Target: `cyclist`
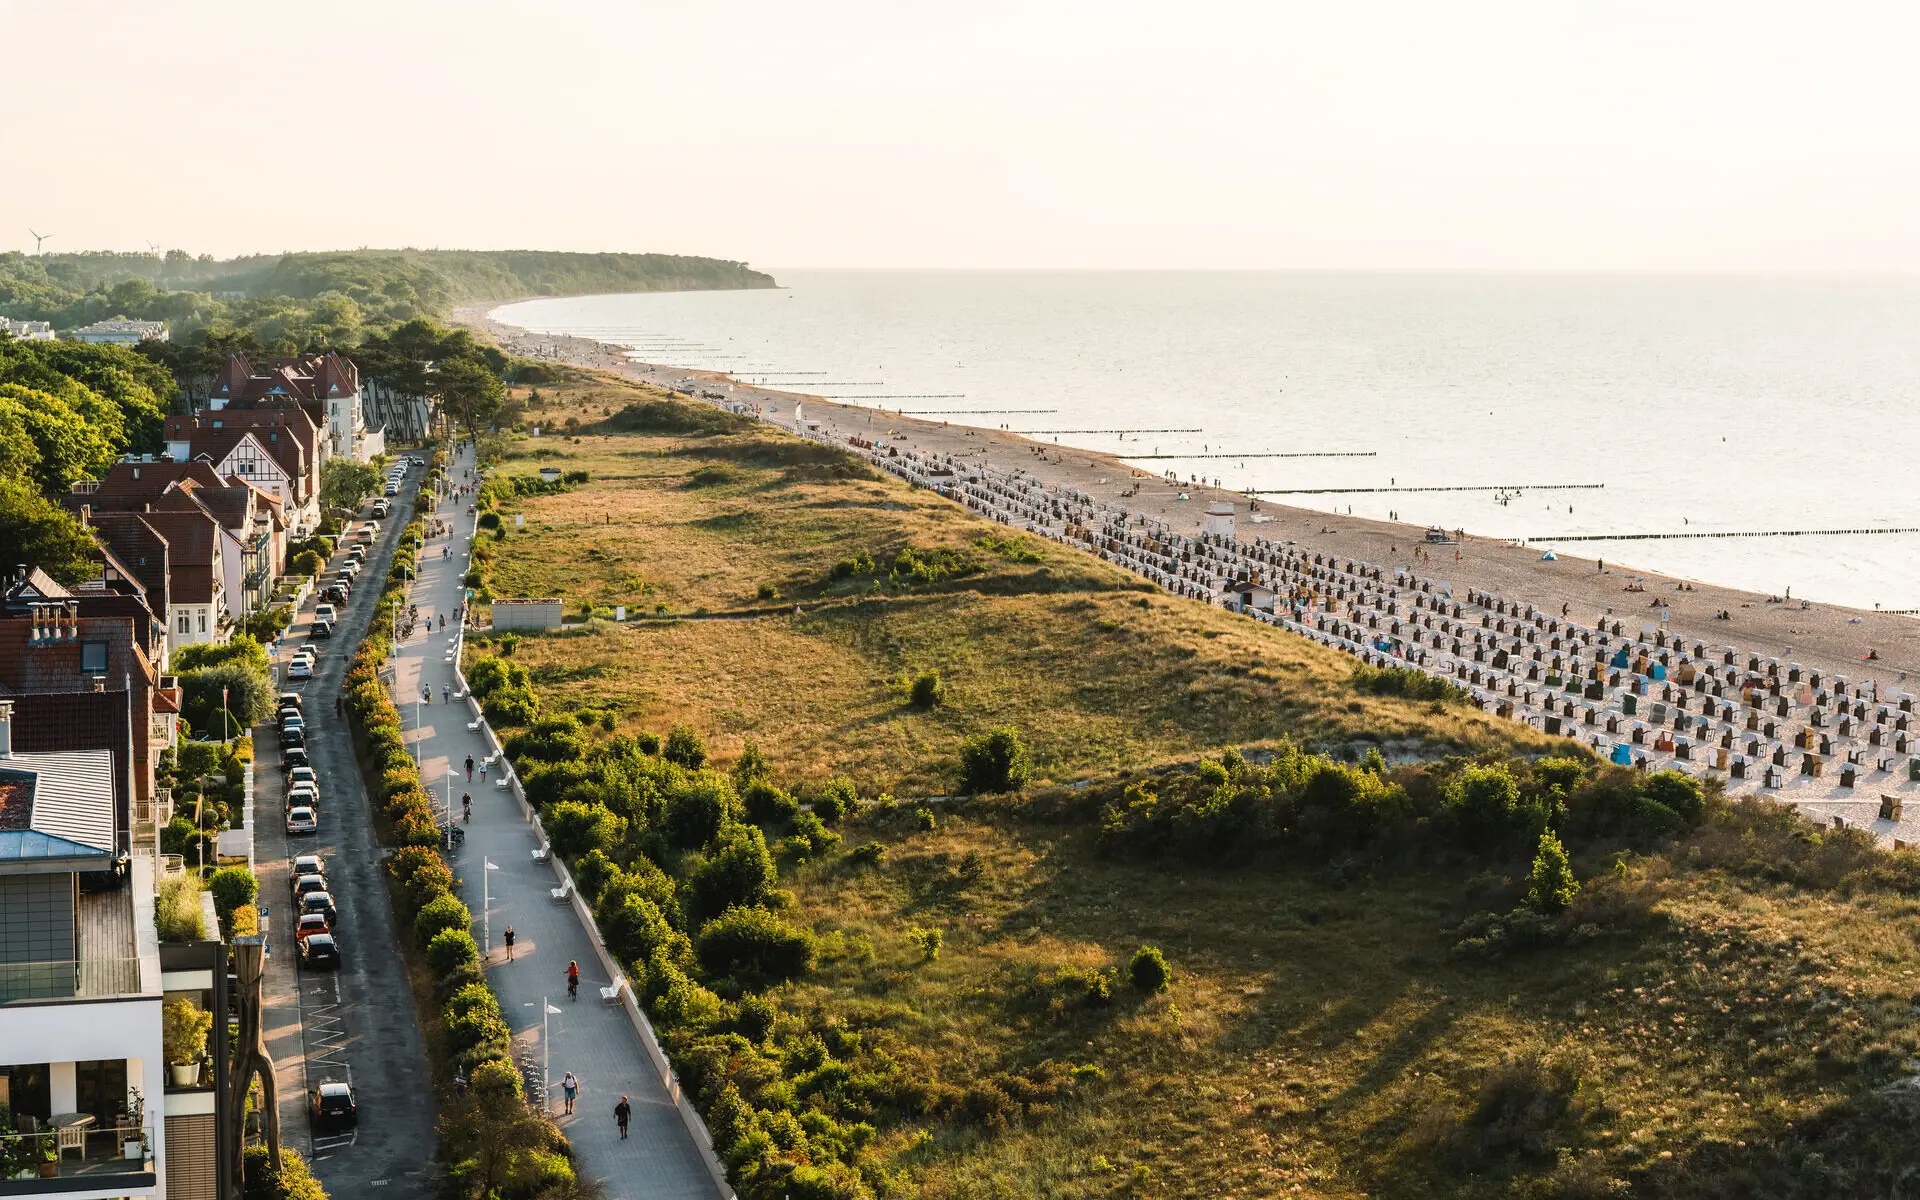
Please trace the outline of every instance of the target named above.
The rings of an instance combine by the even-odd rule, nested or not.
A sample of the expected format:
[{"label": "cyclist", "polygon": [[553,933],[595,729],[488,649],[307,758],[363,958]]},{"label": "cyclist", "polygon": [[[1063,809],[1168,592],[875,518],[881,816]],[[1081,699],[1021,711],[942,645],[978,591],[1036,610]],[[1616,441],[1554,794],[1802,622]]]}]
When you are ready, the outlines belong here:
[{"label": "cyclist", "polygon": [[463,820],[470,822],[471,817],[472,799],[470,793],[463,793],[462,804],[463,802]]},{"label": "cyclist", "polygon": [[571,961],[567,970],[567,985],[570,1000],[577,1000],[580,973],[577,961]]}]

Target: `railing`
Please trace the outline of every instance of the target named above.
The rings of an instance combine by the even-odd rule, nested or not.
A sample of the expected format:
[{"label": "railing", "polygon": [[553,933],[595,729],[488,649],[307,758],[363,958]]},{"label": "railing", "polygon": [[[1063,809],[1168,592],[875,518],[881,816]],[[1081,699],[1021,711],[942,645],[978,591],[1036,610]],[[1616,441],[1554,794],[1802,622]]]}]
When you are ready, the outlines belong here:
[{"label": "railing", "polygon": [[[40,1194],[49,1191],[104,1190],[151,1185],[155,1180],[152,1126],[150,1121],[138,1124],[130,1122],[104,1127],[92,1125],[47,1129],[40,1133],[0,1135],[0,1196]],[[84,1180],[48,1189],[46,1179]]]},{"label": "railing", "polygon": [[0,1003],[75,997],[87,998],[139,994],[141,987],[140,960],[136,957],[93,958],[0,963]]},{"label": "railing", "polygon": [[162,854],[160,858],[160,872],[162,877],[166,877],[184,874],[186,869],[183,855],[175,854]]}]

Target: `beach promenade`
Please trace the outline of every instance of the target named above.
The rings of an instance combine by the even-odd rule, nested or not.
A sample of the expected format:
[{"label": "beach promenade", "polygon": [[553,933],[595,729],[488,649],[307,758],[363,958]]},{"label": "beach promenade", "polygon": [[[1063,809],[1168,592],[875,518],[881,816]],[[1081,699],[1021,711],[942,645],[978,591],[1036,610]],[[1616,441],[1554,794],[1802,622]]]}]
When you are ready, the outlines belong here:
[{"label": "beach promenade", "polygon": [[[463,898],[474,914],[476,941],[484,938],[485,969],[512,1030],[515,1057],[550,1061],[549,1109],[571,1141],[581,1176],[603,1181],[610,1200],[683,1200],[723,1195],[624,1005],[605,1003],[598,990],[610,983],[592,937],[571,905],[551,898],[558,881],[552,866],[533,857],[540,845],[512,789],[500,786],[501,764],[493,764],[482,783],[479,766],[493,751],[463,696],[456,671],[462,584],[475,517],[468,512],[469,497],[444,503],[437,515],[452,524],[451,535],[428,539],[410,598],[421,616],[414,635],[398,645],[392,678],[397,703],[419,757],[423,784],[460,824],[463,792],[473,796],[473,814],[450,860]],[[569,1070],[581,1081],[575,1115],[563,1115],[560,1081]],[[624,1094],[633,1106],[630,1136],[620,1138],[613,1109]],[[456,485],[468,484],[474,453],[464,447],[450,471]],[[567,999],[566,973],[569,962],[579,962],[582,980],[578,1000]],[[511,960],[502,941],[509,925],[516,935]],[[477,768],[470,783],[464,765],[470,755]]]}]

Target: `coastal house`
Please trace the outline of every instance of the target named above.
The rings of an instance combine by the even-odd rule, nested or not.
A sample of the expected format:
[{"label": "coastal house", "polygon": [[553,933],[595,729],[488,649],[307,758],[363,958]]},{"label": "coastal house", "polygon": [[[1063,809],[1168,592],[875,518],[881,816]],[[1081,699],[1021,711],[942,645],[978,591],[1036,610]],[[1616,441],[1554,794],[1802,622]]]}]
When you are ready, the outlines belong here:
[{"label": "coastal house", "polygon": [[18,340],[55,340],[55,333],[50,322],[42,321],[17,320],[0,316],[0,335],[10,336]]},{"label": "coastal house", "polygon": [[[155,914],[159,882],[181,868],[159,855],[150,835],[129,847],[119,824],[128,786],[110,750],[85,747],[97,732],[83,722],[63,736],[33,735],[23,725],[22,700],[0,697],[0,1079],[17,1138],[47,1138],[56,1154],[51,1173],[6,1182],[7,1196],[222,1197],[233,1193],[238,1131],[224,1100],[228,1037],[205,1038],[198,1061],[169,1066],[185,1046],[168,1038],[162,1006],[189,1004],[208,1015],[227,1012],[227,951],[211,928],[203,940],[162,942]],[[29,749],[34,738],[52,745]]]},{"label": "coastal house", "polygon": [[88,513],[86,518],[118,560],[128,566],[150,598],[159,598],[155,611],[166,622],[167,659],[184,646],[226,640],[233,622],[227,605],[224,542],[218,521],[203,511],[149,511],[134,513]]},{"label": "coastal house", "polygon": [[255,409],[221,410],[194,416],[167,417],[162,431],[168,455],[177,462],[204,461],[218,478],[237,478],[270,494],[281,504],[287,535],[295,540],[310,535],[320,522],[320,485],[326,442],[320,430],[298,404]]},{"label": "coastal house", "polygon": [[320,464],[333,455],[364,463],[384,452],[384,432],[367,427],[359,369],[352,360],[331,352],[272,360],[258,368],[245,354],[233,354],[223,367],[212,389],[209,406],[213,411],[263,409],[292,405],[299,407],[326,436],[318,456]]},{"label": "coastal house", "polygon": [[143,341],[166,341],[170,338],[167,323],[159,321],[129,320],[123,317],[93,323],[71,331],[66,335],[73,340],[93,344],[133,346]]}]

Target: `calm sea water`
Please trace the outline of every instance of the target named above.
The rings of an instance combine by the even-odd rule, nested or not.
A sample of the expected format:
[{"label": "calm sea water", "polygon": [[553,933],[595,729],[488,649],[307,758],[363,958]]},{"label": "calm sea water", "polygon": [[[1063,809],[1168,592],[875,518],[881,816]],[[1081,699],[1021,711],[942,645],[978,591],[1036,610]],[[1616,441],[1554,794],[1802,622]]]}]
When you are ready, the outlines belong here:
[{"label": "calm sea water", "polygon": [[[1455,527],[1550,546],[1572,534],[1853,529],[1920,525],[1920,279],[1900,277],[1680,277],[1585,275],[777,271],[783,290],[599,296],[531,301],[498,309],[496,318],[539,331],[578,334],[630,346],[643,361],[731,371],[743,380],[909,410],[1046,409],[1050,412],[955,415],[952,420],[1023,430],[1197,429],[1192,433],[1045,433],[1043,439],[1123,454],[1233,456],[1143,460],[1141,466],[1261,489],[1519,487],[1505,502],[1493,491],[1275,495],[1290,504]],[[1920,608],[1920,534],[1562,543],[1570,551],[1729,585],[1868,607]],[[1240,458],[1257,452],[1371,452],[1372,458]],[[1539,490],[1570,484],[1605,484],[1601,489]]]}]

